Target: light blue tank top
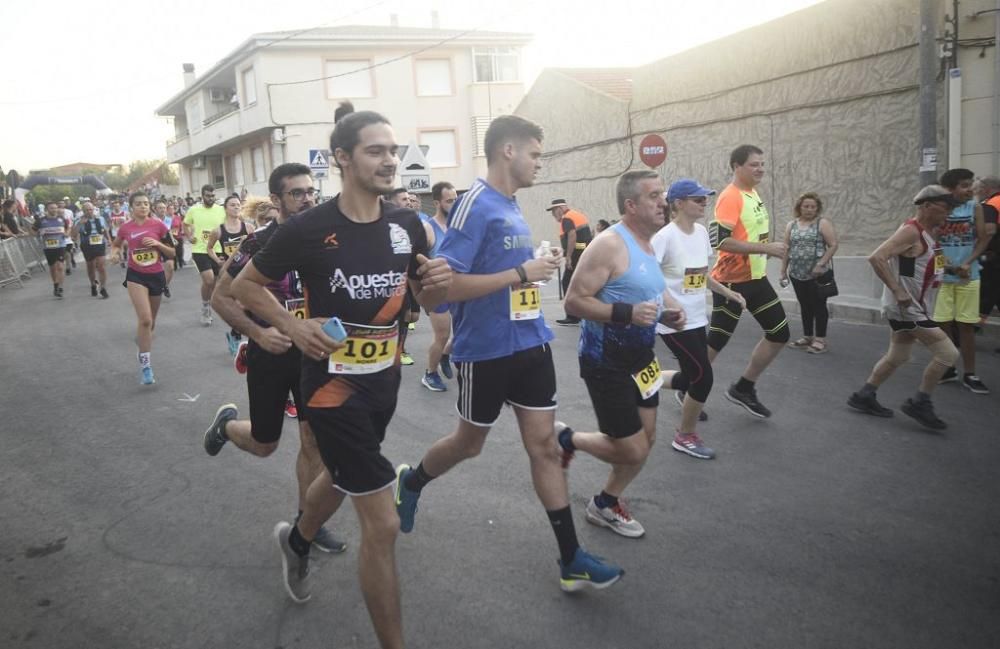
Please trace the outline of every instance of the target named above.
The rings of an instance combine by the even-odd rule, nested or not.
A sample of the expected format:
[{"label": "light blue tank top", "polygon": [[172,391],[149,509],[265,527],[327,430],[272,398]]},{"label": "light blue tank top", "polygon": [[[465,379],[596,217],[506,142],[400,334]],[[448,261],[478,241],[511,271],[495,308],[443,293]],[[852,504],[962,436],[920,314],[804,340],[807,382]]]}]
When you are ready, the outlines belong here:
[{"label": "light blue tank top", "polygon": [[[655,339],[655,324],[647,327],[614,323],[600,323],[583,319],[578,350],[582,368],[586,365],[634,373],[652,361]],[[666,284],[655,256],[641,248],[624,224],[619,222],[609,229],[625,241],[629,262],[626,272],[608,282],[595,296],[606,305],[621,302],[631,304],[654,301],[662,309],[662,297]]]}]

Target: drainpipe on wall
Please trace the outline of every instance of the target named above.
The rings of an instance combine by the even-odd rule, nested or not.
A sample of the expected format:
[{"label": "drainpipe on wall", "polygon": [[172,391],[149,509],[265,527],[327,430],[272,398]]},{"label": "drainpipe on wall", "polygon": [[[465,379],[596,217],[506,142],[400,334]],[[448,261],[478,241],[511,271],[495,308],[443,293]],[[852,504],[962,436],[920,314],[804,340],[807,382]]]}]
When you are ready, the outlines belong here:
[{"label": "drainpipe on wall", "polygon": [[992,171],[995,176],[1000,175],[1000,0],[996,0],[996,6],[994,12],[995,29],[994,48],[995,63],[994,67],[993,100],[992,104],[993,112],[993,156]]},{"label": "drainpipe on wall", "polygon": [[937,81],[936,77],[938,68],[934,0],[921,0],[920,7],[919,58],[920,67],[919,104],[919,124],[921,159],[919,169],[921,186],[936,183],[937,173]]}]

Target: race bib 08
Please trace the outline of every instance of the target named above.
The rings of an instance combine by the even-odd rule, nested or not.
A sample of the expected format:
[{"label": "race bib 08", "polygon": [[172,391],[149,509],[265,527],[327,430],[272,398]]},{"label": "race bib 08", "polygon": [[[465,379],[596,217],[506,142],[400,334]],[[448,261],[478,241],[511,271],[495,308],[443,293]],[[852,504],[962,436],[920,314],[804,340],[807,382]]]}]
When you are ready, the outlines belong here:
[{"label": "race bib 08", "polygon": [[637,386],[643,399],[649,399],[659,391],[663,384],[663,380],[660,365],[655,357],[650,364],[638,372],[632,375],[633,380]]},{"label": "race bib 08", "polygon": [[510,320],[514,321],[531,320],[539,318],[541,314],[540,307],[540,293],[538,287],[534,285],[523,285],[517,288],[511,287],[510,292]]},{"label": "race bib 08", "polygon": [[362,325],[344,322],[343,325],[349,336],[344,342],[344,346],[331,353],[328,363],[328,372],[332,374],[340,374],[359,375],[376,373],[391,367],[395,362],[398,340],[398,325],[384,326]]}]

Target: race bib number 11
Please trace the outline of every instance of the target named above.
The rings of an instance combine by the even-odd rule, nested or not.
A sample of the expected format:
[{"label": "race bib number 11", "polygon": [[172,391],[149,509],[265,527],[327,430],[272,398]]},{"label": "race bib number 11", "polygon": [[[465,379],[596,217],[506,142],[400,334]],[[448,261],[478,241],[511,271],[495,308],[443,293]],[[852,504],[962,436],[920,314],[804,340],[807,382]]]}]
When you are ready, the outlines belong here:
[{"label": "race bib number 11", "polygon": [[534,285],[523,285],[518,288],[511,287],[510,292],[510,320],[516,321],[537,319],[541,316],[540,305],[540,293],[538,287]]}]

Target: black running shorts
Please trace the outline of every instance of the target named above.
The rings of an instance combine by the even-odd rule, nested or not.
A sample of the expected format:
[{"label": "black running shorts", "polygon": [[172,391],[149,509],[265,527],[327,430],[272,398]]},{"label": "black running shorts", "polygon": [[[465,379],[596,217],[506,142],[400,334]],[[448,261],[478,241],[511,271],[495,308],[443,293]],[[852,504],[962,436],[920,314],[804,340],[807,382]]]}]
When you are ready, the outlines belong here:
[{"label": "black running shorts", "polygon": [[220,268],[211,258],[207,253],[193,253],[192,258],[200,274],[201,273],[210,270],[217,276],[219,272]]},{"label": "black running shorts", "polygon": [[306,412],[323,462],[332,477],[334,486],[349,495],[364,495],[374,493],[392,485],[396,479],[394,467],[381,453],[381,445],[395,408],[377,411],[349,401],[345,406],[314,408],[299,403],[299,413]]},{"label": "black running shorts", "polygon": [[910,331],[914,330],[918,327],[926,329],[938,328],[938,324],[935,322],[930,320],[918,321],[901,321],[892,319],[888,319],[888,322],[892,331]]},{"label": "black running shorts", "polygon": [[581,373],[589,394],[598,423],[599,431],[615,439],[627,438],[641,431],[643,427],[638,408],[657,408],[659,404],[659,392],[644,400],[631,374],[621,371],[603,370],[595,368],[585,369],[581,365]]},{"label": "black running shorts", "polygon": [[65,249],[61,248],[53,249],[51,248],[43,249],[47,263],[51,266],[57,263],[64,261]]},{"label": "black running shorts", "polygon": [[133,283],[147,287],[150,297],[156,297],[161,295],[166,287],[165,275],[163,271],[156,273],[141,273],[130,268],[126,271],[126,278],[121,285],[126,288],[128,283]]},{"label": "black running shorts", "polygon": [[85,261],[91,261],[100,257],[106,256],[106,250],[105,246],[83,246],[82,244],[80,248],[83,254]]},{"label": "black running shorts", "polygon": [[540,346],[520,351],[508,356],[483,361],[457,362],[459,390],[457,409],[461,419],[478,426],[490,427],[496,422],[504,404],[532,410],[556,410],[556,381],[551,349],[547,343]]},{"label": "black running shorts", "polygon": [[246,355],[247,372],[246,376],[250,411],[251,435],[258,443],[267,444],[277,443],[281,436],[285,417],[285,406],[290,391],[298,408],[299,421],[307,421],[307,415],[301,405],[302,401],[300,393],[301,353],[294,345],[284,354],[277,355],[267,352],[251,339],[247,344]]}]

